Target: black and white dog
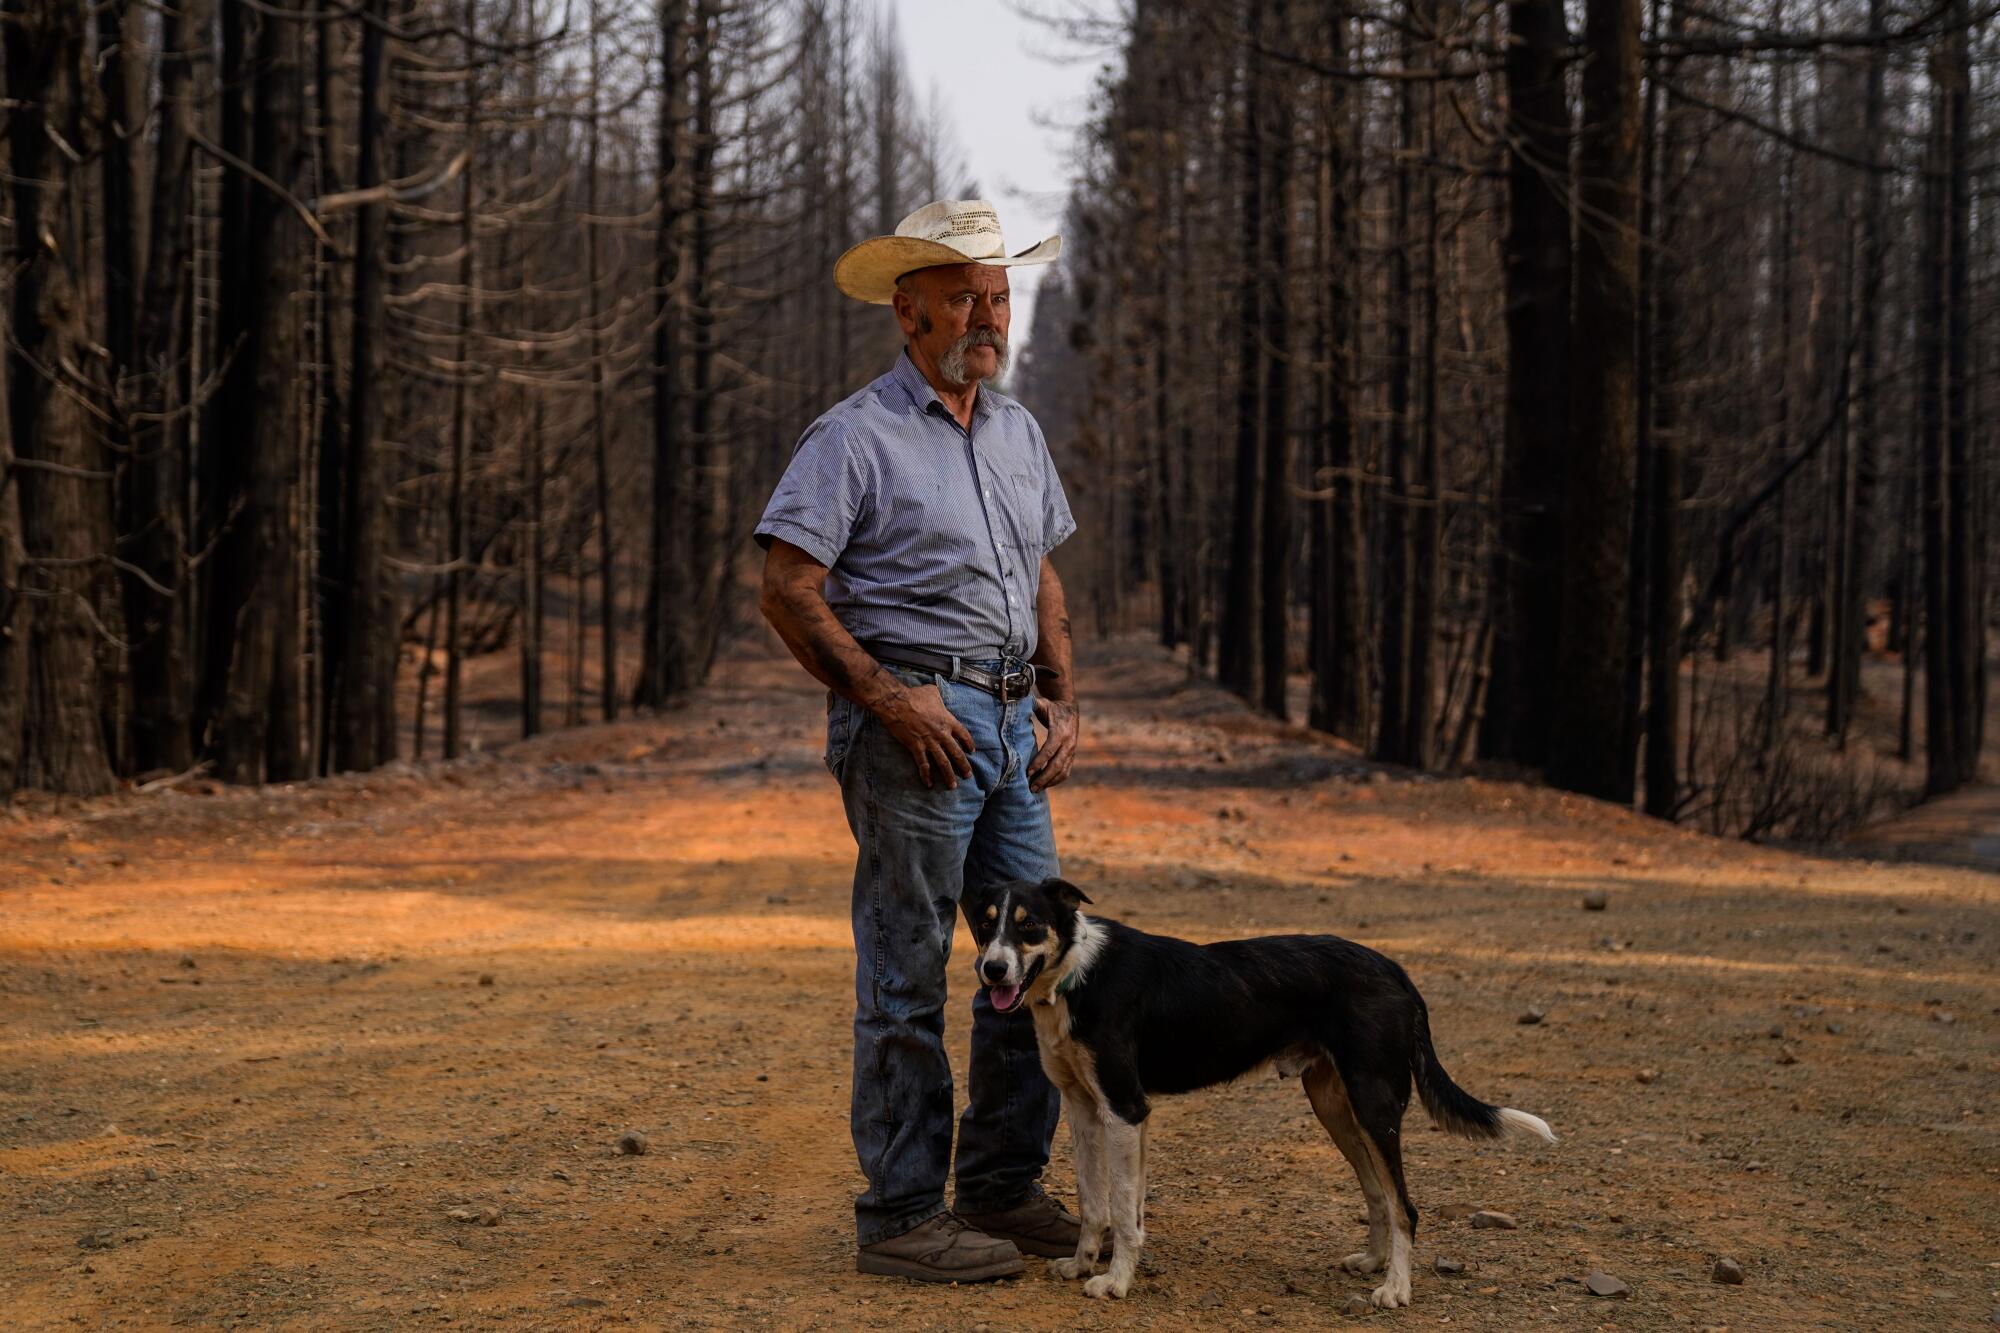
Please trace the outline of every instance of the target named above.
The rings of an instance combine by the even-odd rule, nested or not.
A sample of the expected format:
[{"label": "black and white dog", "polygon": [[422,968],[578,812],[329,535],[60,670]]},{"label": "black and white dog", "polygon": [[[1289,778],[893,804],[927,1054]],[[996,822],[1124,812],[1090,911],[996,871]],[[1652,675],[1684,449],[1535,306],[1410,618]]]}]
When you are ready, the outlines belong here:
[{"label": "black and white dog", "polygon": [[[978,947],[976,970],[996,1011],[1028,1010],[1036,1026],[1040,1059],[1062,1096],[1073,1139],[1082,1228],[1076,1255],[1051,1264],[1062,1278],[1086,1278],[1086,1296],[1121,1298],[1129,1291],[1142,1250],[1148,1098],[1225,1082],[1266,1066],[1302,1079],[1314,1113],[1358,1175],[1370,1218],[1368,1247],[1342,1260],[1349,1271],[1386,1276],[1372,1294],[1374,1305],[1391,1309],[1411,1302],[1411,1243],[1417,1216],[1405,1189],[1398,1139],[1412,1084],[1439,1128],[1476,1140],[1512,1131],[1555,1142],[1547,1123],[1528,1112],[1488,1105],[1458,1088],[1441,1065],[1432,1042],[1425,1002],[1401,966],[1371,949],[1334,936],[1276,936],[1198,945],[1086,916],[1078,909],[1091,900],[1067,880],[1052,879],[967,889],[961,904]],[[1113,1243],[1108,1272],[1092,1276],[1107,1230]]]}]

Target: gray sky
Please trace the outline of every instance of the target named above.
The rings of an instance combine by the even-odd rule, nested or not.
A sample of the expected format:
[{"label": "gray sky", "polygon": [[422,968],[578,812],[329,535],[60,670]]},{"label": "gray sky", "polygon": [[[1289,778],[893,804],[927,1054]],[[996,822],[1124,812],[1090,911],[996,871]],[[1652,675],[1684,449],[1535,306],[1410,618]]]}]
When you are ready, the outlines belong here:
[{"label": "gray sky", "polygon": [[[1017,251],[1060,231],[1070,180],[1070,145],[1074,127],[1082,122],[1100,59],[1080,60],[1049,31],[1016,14],[999,0],[893,0],[918,106],[929,107],[935,89],[982,196],[997,205],[1009,250]],[[1015,269],[1009,276],[1015,306],[1011,337],[1017,349],[1024,345],[1033,319],[1033,290],[1054,267]],[[1062,64],[1044,58],[1053,52],[1067,57]]]}]

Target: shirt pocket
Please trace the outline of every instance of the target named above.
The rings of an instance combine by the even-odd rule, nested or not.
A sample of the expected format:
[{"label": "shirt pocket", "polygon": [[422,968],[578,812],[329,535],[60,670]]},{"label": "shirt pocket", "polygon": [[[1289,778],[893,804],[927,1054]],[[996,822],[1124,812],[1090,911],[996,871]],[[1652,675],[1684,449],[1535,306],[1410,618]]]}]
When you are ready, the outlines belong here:
[{"label": "shirt pocket", "polygon": [[1038,473],[1008,472],[1007,483],[1011,502],[1008,508],[1007,522],[1010,535],[1005,539],[1026,557],[1037,558],[1046,548],[1044,478]]}]

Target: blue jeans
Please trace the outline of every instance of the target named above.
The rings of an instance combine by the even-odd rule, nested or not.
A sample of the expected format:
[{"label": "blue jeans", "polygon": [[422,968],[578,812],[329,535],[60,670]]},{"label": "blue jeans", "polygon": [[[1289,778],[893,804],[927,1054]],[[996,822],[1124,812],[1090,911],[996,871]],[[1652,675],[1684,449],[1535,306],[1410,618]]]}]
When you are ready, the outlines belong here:
[{"label": "blue jeans", "polygon": [[[1002,703],[990,693],[931,674],[891,667],[907,685],[938,684],[944,703],[974,736],[973,775],[953,788],[923,786],[909,751],[870,713],[835,695],[829,713],[826,762],[841,784],[845,808],[859,851],[853,885],[852,920],[857,957],[852,1136],[869,1187],[856,1201],[857,1233],[863,1245],[897,1236],[941,1213],[953,1146],[953,1082],[943,1043],[948,959],[963,885],[1041,878],[1059,873],[1047,797],[1030,791],[1025,771],[1035,747],[1031,698]],[[998,1211],[1032,1196],[1048,1160],[1061,1101],[1041,1069],[1032,1021],[1024,1014],[998,1015],[981,988],[974,996],[968,1107],[958,1122],[955,1205],[963,1212]],[[968,664],[998,670],[998,661]]]}]

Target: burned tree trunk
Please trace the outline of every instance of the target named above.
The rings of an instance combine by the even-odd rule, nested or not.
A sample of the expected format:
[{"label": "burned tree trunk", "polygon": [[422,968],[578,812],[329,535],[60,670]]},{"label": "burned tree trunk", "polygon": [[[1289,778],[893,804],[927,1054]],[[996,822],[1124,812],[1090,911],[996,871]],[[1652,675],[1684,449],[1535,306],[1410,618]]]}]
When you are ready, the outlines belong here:
[{"label": "burned tree trunk", "polygon": [[1266,181],[1264,130],[1266,103],[1261,45],[1265,39],[1265,0],[1249,0],[1243,92],[1245,144],[1241,162],[1242,198],[1239,231],[1235,464],[1226,576],[1218,650],[1218,677],[1224,686],[1246,700],[1253,697],[1258,683],[1259,610],[1258,546],[1259,488],[1267,356],[1262,346],[1263,326],[1260,313],[1263,298],[1264,192]]},{"label": "burned tree trunk", "polygon": [[686,45],[685,0],[665,0],[660,6],[660,79],[657,149],[659,153],[655,281],[659,305],[653,351],[653,473],[650,560],[641,665],[632,700],[637,707],[662,707],[685,690],[688,677],[682,640],[682,621],[691,609],[685,605],[687,552],[686,458],[680,380],[683,308],[681,281],[682,219],[681,190]]},{"label": "burned tree trunk", "polygon": [[[1269,181],[1262,222],[1265,232],[1259,269],[1262,282],[1260,352],[1269,361],[1263,389],[1264,410],[1257,633],[1260,637],[1261,680],[1257,698],[1264,712],[1286,719],[1289,669],[1290,576],[1293,523],[1288,249],[1291,229],[1292,119],[1290,90],[1272,78],[1267,88],[1254,88],[1251,95],[1269,97],[1267,124],[1270,139],[1263,158]],[[1291,29],[1288,0],[1274,0],[1276,14],[1267,40],[1289,41]]]},{"label": "burned tree trunk", "polygon": [[[1309,717],[1310,725],[1361,743],[1367,738],[1369,690],[1365,590],[1366,556],[1352,402],[1355,270],[1351,200],[1351,116],[1347,86],[1338,78],[1324,78],[1317,91],[1318,162],[1315,243],[1317,266],[1327,277],[1315,303],[1314,498],[1311,511],[1311,656],[1313,673]],[[1338,69],[1348,58],[1345,23],[1337,11],[1327,18],[1328,63]]]},{"label": "burned tree trunk", "polygon": [[10,482],[18,497],[21,555],[7,629],[25,644],[15,768],[0,774],[0,791],[28,785],[81,796],[109,792],[115,784],[100,709],[102,691],[97,646],[107,628],[98,621],[99,587],[110,553],[98,540],[109,512],[106,474],[95,456],[83,406],[89,388],[72,377],[85,360],[87,286],[80,182],[62,146],[84,143],[80,89],[83,10],[69,5],[7,0],[0,4],[0,40],[5,42],[14,255],[5,378],[13,454],[0,488]]},{"label": "burned tree trunk", "polygon": [[[325,682],[334,717],[327,740],[337,769],[372,769],[396,754],[394,685],[398,642],[397,592],[385,561],[388,545],[388,482],[381,385],[388,332],[385,319],[387,202],[370,196],[356,217],[346,451],[337,597]],[[359,66],[355,187],[360,192],[383,187],[389,75],[386,33],[387,0],[366,0]]]},{"label": "burned tree trunk", "polygon": [[299,363],[298,316],[292,305],[301,268],[303,225],[282,192],[295,193],[303,165],[301,37],[304,27],[298,0],[271,5],[260,17],[255,51],[253,165],[271,184],[253,183],[246,204],[246,278],[250,285],[242,349],[245,394],[234,417],[223,422],[230,473],[238,481],[241,506],[227,545],[228,556],[242,565],[241,597],[230,607],[227,640],[212,647],[228,655],[215,741],[218,774],[234,783],[287,779],[304,775],[298,660],[284,648],[299,641],[295,583],[298,533],[293,509],[300,437],[293,385]]},{"label": "burned tree trunk", "polygon": [[1572,453],[1569,404],[1571,295],[1570,112],[1565,85],[1566,28],[1561,0],[1509,0],[1508,15],[1506,138],[1510,146],[1507,215],[1502,248],[1508,354],[1498,530],[1492,576],[1496,633],[1480,749],[1483,756],[1537,767],[1547,762],[1552,735],[1562,606],[1559,576],[1563,554],[1562,484]]},{"label": "burned tree trunk", "polygon": [[186,423],[193,406],[180,391],[185,359],[193,353],[183,335],[189,324],[194,159],[192,142],[209,61],[210,10],[206,0],[183,0],[163,19],[159,127],[151,197],[148,252],[136,330],[137,370],[135,428],[120,493],[120,523],[131,567],[123,586],[133,676],[132,757],[134,769],[184,771],[193,764],[194,657],[187,612],[193,589],[184,555],[183,506],[187,480]]},{"label": "burned tree trunk", "polygon": [[1578,156],[1578,204],[1584,219],[1577,245],[1571,392],[1572,455],[1567,473],[1564,515],[1560,652],[1556,662],[1557,715],[1547,768],[1550,781],[1568,789],[1622,803],[1632,800],[1634,777],[1625,742],[1629,709],[1627,666],[1630,529],[1633,514],[1640,153],[1640,14],[1638,0],[1589,0],[1586,23],[1587,63],[1582,82],[1583,114]]},{"label": "burned tree trunk", "polygon": [[1932,796],[1953,790],[1977,778],[1985,702],[1983,552],[1978,522],[1979,478],[1973,467],[1970,426],[1970,54],[1966,0],[1952,0],[1946,21],[1947,33],[1932,61],[1932,123],[1926,163],[1918,383],[1924,505],[1926,790]]}]

